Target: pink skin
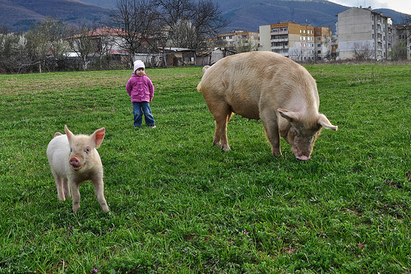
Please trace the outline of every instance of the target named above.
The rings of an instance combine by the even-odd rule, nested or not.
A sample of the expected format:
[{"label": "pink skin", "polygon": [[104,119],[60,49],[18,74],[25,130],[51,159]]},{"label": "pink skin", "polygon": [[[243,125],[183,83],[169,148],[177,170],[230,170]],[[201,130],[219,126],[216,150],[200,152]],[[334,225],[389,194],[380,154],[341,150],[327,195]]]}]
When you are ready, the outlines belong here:
[{"label": "pink skin", "polygon": [[135,73],[136,75],[140,77],[144,76],[145,72],[144,68],[140,68],[136,70]]},{"label": "pink skin", "polygon": [[65,125],[65,131],[66,135],[62,135],[60,132],[55,133],[55,137],[51,140],[47,148],[47,155],[56,184],[59,200],[64,201],[68,196],[73,196],[73,211],[77,212],[80,206],[80,198],[79,185],[84,181],[90,180],[93,182],[97,199],[101,206],[103,211],[108,212],[109,210],[107,203],[104,196],[103,168],[100,157],[97,150],[104,138],[105,133],[105,129],[101,128],[97,130],[91,135],[74,135]]},{"label": "pink skin", "polygon": [[69,161],[69,163],[71,166],[73,170],[77,171],[81,169],[80,160],[76,157],[72,157]]},{"label": "pink skin", "polygon": [[261,120],[268,140],[272,148],[272,154],[276,156],[281,155],[280,138],[284,138],[291,146],[296,158],[300,160],[309,160],[314,144],[322,127],[336,131],[338,127],[333,125],[324,114],[319,113],[319,97],[315,80],[305,68],[291,60],[273,52],[256,51],[228,56],[220,60],[211,66],[203,67],[204,74],[197,88],[202,94],[209,110],[213,116],[215,121],[214,145],[219,145],[223,151],[231,150],[227,138],[227,125],[233,113],[249,119]]}]

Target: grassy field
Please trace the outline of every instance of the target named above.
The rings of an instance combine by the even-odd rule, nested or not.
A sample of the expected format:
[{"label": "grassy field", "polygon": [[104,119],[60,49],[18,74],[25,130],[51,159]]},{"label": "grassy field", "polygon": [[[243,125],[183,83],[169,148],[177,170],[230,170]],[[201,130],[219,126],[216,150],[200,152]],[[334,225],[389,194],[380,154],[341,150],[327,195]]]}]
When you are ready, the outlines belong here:
[{"label": "grassy field", "polygon": [[[131,71],[74,72],[0,76],[0,273],[141,273],[406,273],[411,272],[411,181],[410,135],[411,123],[411,66],[357,65],[315,65],[307,67],[319,84],[320,109],[339,130],[324,130],[315,145],[311,161],[297,161],[287,143],[282,140],[282,157],[273,158],[261,122],[249,121],[234,115],[228,129],[228,137],[232,150],[224,153],[212,145],[214,121],[196,87],[202,75],[201,68],[148,69],[147,73],[156,87],[152,108],[157,128],[133,128],[131,101],[124,88]],[[85,183],[80,186],[81,206],[77,214],[72,213],[71,200],[58,202],[57,193],[46,155],[46,147],[56,131],[63,132],[65,123],[76,134],[90,134],[99,127],[106,127],[106,136],[99,150],[105,170],[105,195],[112,213],[104,213],[95,198],[93,184]]]}]

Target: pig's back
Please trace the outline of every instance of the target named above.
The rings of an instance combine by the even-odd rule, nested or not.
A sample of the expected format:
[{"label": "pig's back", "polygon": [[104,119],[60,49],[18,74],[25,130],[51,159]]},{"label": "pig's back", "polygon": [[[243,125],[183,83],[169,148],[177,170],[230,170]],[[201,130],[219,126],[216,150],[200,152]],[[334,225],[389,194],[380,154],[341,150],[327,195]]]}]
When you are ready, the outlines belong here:
[{"label": "pig's back", "polygon": [[279,80],[287,78],[287,76],[294,73],[299,70],[299,65],[287,58],[272,52],[249,52],[234,55],[223,58],[206,70],[199,85],[205,98],[216,96],[229,104],[234,112],[248,118],[255,119],[259,119],[259,113],[261,98],[265,94],[269,93],[271,98],[274,99],[278,96],[277,93],[281,88],[278,84]]},{"label": "pig's back", "polygon": [[47,154],[48,160],[52,170],[57,173],[60,177],[65,178],[67,177],[67,170],[70,150],[69,145],[68,139],[66,135],[60,135],[53,138],[48,145],[47,150]]}]

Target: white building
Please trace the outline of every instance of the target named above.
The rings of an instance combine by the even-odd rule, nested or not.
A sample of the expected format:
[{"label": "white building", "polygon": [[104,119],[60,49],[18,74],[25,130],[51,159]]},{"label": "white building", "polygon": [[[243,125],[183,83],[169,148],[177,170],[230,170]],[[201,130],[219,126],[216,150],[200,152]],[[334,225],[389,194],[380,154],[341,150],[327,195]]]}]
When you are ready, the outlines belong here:
[{"label": "white building", "polygon": [[336,31],[338,42],[338,49],[337,53],[340,60],[353,59],[360,59],[383,60],[388,59],[392,44],[392,21],[390,17],[384,16],[380,13],[372,11],[371,7],[367,8],[357,8],[355,7],[338,14],[338,21],[336,24]]}]

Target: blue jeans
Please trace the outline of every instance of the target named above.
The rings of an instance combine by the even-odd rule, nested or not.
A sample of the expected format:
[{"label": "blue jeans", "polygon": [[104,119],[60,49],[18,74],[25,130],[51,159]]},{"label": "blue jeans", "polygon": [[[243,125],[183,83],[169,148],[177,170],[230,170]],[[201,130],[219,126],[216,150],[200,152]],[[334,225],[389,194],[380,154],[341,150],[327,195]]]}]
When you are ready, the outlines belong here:
[{"label": "blue jeans", "polygon": [[141,126],[142,124],[142,117],[144,113],[145,121],[146,125],[151,126],[155,125],[155,121],[150,108],[149,102],[133,102],[134,125],[135,126]]}]

